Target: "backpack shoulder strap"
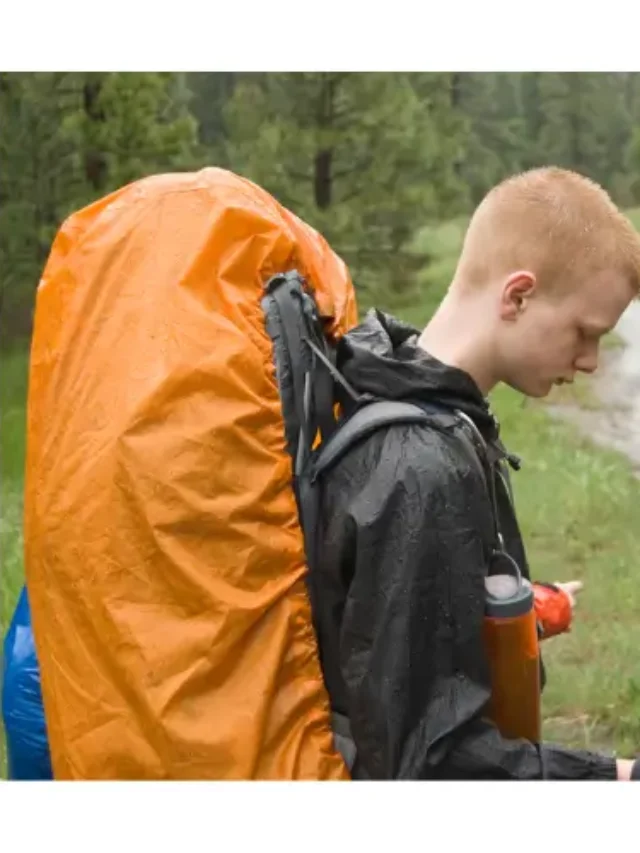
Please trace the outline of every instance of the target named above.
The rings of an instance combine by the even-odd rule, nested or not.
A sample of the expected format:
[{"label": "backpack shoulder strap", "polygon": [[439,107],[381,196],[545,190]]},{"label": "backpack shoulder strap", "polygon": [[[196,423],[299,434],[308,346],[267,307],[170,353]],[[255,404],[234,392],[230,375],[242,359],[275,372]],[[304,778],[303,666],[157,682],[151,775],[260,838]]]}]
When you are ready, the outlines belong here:
[{"label": "backpack shoulder strap", "polygon": [[[328,442],[322,445],[320,452],[314,461],[311,476],[313,482],[346,454],[348,450],[380,428],[397,423],[426,423],[429,419],[429,413],[426,407],[407,402],[388,400],[379,400],[364,405],[342,423]],[[434,406],[433,412],[442,410]]]},{"label": "backpack shoulder strap", "polygon": [[417,405],[394,401],[374,401],[363,405],[341,422],[329,440],[321,444],[319,449],[297,475],[296,480],[299,515],[305,543],[305,550],[308,568],[307,585],[312,604],[312,610],[316,610],[318,597],[318,582],[317,571],[320,543],[320,497],[321,489],[320,478],[360,441],[382,427],[395,423],[428,422],[428,413]]}]

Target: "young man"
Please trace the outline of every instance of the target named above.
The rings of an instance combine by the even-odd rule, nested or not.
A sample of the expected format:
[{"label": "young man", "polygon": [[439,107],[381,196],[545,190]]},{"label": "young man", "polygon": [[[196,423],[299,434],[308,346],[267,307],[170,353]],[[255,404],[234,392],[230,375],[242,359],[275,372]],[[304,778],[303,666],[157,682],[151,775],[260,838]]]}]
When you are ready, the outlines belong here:
[{"label": "young man", "polygon": [[[505,739],[485,716],[491,685],[483,643],[484,581],[495,540],[492,514],[481,470],[473,465],[460,437],[460,420],[445,412],[432,416],[432,426],[406,424],[383,427],[351,450],[328,475],[322,496],[318,607],[315,616],[325,676],[334,712],[347,716],[357,751],[354,778],[391,779],[631,779],[633,762],[528,741]],[[531,397],[544,397],[556,385],[597,369],[599,341],[614,325],[640,289],[640,241],[635,231],[601,188],[578,174],[547,167],[513,177],[489,192],[472,217],[450,289],[432,320],[422,332],[375,311],[341,343],[338,366],[355,389],[388,399],[436,402],[460,411],[474,422],[488,448],[504,548],[529,578],[530,572],[505,477],[505,462],[511,461],[498,440],[498,425],[485,399],[499,381]]]}]

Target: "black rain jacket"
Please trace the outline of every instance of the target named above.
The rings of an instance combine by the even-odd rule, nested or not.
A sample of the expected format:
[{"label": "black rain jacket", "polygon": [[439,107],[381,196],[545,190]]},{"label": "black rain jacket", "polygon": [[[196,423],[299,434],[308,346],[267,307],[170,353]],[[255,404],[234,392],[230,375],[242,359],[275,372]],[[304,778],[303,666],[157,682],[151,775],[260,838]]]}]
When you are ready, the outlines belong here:
[{"label": "black rain jacket", "polygon": [[[317,603],[314,615],[324,674],[333,710],[348,717],[358,753],[358,779],[616,779],[616,763],[611,757],[523,740],[506,740],[484,715],[490,694],[490,677],[482,639],[487,562],[493,544],[491,507],[480,469],[473,465],[457,434],[458,420],[445,414],[434,416],[431,426],[403,423],[382,428],[356,446],[326,475],[321,497]],[[419,331],[379,311],[370,311],[363,323],[342,339],[338,362],[341,372],[357,390],[388,399],[436,401],[461,410],[472,418],[487,442],[504,458],[496,421],[475,382],[465,372],[442,364],[416,345]],[[494,467],[501,530],[507,550],[528,578],[530,574],[502,463],[498,459]]]}]

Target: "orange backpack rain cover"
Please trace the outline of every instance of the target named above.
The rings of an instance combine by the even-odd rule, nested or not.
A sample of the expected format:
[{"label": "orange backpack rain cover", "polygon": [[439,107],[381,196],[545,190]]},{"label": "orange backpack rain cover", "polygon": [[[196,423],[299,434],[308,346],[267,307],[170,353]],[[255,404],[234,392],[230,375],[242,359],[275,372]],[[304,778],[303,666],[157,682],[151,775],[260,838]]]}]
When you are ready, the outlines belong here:
[{"label": "orange backpack rain cover", "polygon": [[24,526],[26,571],[54,774],[57,779],[348,779],[348,771],[333,745],[330,717],[305,585],[306,565],[272,351],[261,303],[265,283],[273,274],[297,267],[313,289],[332,336],[338,337],[357,322],[356,300],[347,268],[320,235],[252,183],[221,169],[209,168],[195,173],[162,175],[140,180],[70,216],[57,234],[38,289],[30,368]]}]

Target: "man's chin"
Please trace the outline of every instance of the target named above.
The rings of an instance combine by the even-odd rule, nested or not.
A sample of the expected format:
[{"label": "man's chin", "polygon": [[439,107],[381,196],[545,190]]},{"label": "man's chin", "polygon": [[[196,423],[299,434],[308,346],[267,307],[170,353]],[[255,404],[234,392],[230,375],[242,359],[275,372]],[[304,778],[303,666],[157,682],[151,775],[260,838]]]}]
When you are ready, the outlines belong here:
[{"label": "man's chin", "polygon": [[547,397],[551,392],[555,383],[549,380],[545,381],[543,380],[538,382],[529,382],[525,383],[507,382],[507,385],[517,392],[522,394],[527,397],[535,399],[539,399]]}]

